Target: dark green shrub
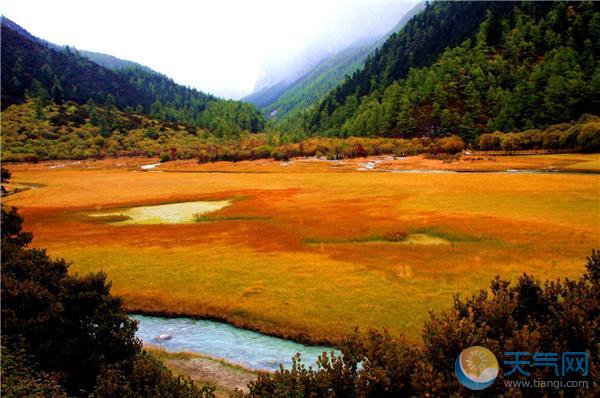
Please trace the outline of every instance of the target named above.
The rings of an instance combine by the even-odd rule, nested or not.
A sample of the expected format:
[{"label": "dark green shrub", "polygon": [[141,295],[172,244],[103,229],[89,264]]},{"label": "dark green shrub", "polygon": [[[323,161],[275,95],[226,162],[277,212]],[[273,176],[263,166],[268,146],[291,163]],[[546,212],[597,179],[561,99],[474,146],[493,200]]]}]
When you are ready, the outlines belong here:
[{"label": "dark green shrub", "polygon": [[133,362],[110,367],[98,377],[98,381],[93,396],[105,398],[119,398],[152,397],[213,398],[215,388],[211,386],[199,386],[195,384],[188,378],[174,375],[158,360],[145,352],[141,352],[134,358]]},{"label": "dark green shrub", "polygon": [[[68,274],[68,264],[62,259],[51,259],[43,249],[33,249],[27,247],[32,238],[31,234],[21,231],[22,219],[14,208],[8,209],[3,206],[1,232],[2,263],[1,274],[1,308],[2,343],[10,353],[18,353],[18,357],[3,353],[3,395],[10,396],[37,396],[60,396],[63,388],[70,396],[87,396],[95,390],[102,389],[102,396],[114,386],[122,386],[134,396],[157,397],[211,397],[213,389],[196,387],[190,380],[173,376],[170,371],[141,351],[141,342],[134,336],[138,324],[129,318],[122,307],[120,299],[110,294],[110,284],[103,273],[80,276]],[[21,377],[24,385],[15,382],[15,377]],[[20,359],[27,357],[31,366]],[[38,390],[52,392],[37,394]],[[49,380],[45,374],[52,374]]]},{"label": "dark green shrub", "polygon": [[[600,333],[600,251],[593,251],[587,263],[587,272],[579,280],[551,281],[542,283],[527,275],[522,276],[515,285],[497,278],[493,280],[489,290],[483,290],[464,301],[456,297],[452,310],[434,314],[424,326],[422,346],[413,347],[401,340],[391,338],[385,331],[369,331],[366,335],[352,334],[341,345],[342,356],[324,354],[319,360],[317,369],[306,369],[296,357],[290,370],[282,369],[272,374],[264,373],[250,385],[250,393],[241,396],[256,398],[262,397],[448,397],[482,396],[559,397],[567,396],[588,397],[600,395],[600,369],[598,365]],[[504,351],[551,352],[588,351],[590,360],[589,388],[571,389],[536,388],[508,389],[504,387],[502,371],[494,384],[482,393],[475,393],[462,386],[454,375],[454,362],[462,350],[472,345],[482,345],[491,350],[502,365]],[[550,368],[532,368],[532,378],[546,380],[556,379]]]},{"label": "dark green shrub", "polygon": [[11,352],[2,345],[1,388],[2,396],[6,398],[16,398],[29,397],[42,398],[46,397],[51,398],[65,398],[68,396],[62,389],[52,375],[42,372],[36,370],[28,363],[22,350],[18,350]]}]

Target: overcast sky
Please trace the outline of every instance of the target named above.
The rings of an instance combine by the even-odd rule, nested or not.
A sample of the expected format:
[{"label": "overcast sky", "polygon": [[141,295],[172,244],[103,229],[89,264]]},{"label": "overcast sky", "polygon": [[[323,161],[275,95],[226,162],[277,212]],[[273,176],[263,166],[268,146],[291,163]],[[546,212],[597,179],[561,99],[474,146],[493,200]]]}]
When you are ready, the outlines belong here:
[{"label": "overcast sky", "polygon": [[[161,1],[145,0],[106,0],[97,2],[58,0],[47,1],[15,0],[2,0],[0,12],[32,34],[57,44],[67,44],[82,49],[101,52],[138,62],[167,75],[180,83],[227,98],[238,98],[252,91],[264,64],[291,57],[307,47],[324,40],[340,43],[346,36],[364,34],[365,29],[385,32],[395,25],[395,20],[414,5],[416,1],[374,0],[209,0],[205,1],[165,0]],[[362,23],[361,18],[374,8],[379,10],[369,25]]]}]

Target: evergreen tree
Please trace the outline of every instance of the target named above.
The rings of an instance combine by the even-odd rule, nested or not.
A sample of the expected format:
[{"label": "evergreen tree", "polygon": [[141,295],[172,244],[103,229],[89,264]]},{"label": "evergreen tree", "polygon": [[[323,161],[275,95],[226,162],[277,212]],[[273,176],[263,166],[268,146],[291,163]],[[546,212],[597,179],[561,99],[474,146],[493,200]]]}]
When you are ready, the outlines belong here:
[{"label": "evergreen tree", "polygon": [[54,103],[59,104],[59,105],[63,103],[63,90],[60,82],[56,75],[55,77],[54,75],[51,91],[52,99]]}]

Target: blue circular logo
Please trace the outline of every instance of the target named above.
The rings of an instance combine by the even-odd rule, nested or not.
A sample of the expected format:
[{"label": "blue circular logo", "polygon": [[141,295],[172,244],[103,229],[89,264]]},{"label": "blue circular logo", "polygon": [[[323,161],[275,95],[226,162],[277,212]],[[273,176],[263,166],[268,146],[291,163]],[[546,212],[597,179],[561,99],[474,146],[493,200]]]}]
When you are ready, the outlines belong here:
[{"label": "blue circular logo", "polygon": [[456,360],[455,365],[455,374],[460,383],[472,390],[481,390],[490,386],[495,380],[498,374],[499,368],[497,359],[493,353],[485,347],[477,346],[472,346],[463,350]]}]

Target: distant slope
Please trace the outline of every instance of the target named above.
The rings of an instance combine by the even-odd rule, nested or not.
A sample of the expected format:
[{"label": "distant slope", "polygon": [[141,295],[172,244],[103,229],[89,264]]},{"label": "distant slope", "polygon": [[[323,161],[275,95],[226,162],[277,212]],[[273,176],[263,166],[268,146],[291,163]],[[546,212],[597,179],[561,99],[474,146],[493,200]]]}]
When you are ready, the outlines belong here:
[{"label": "distant slope", "polygon": [[39,38],[32,35],[26,30],[19,25],[14,22],[3,15],[0,18],[0,25],[4,27],[8,28],[14,31],[24,37],[30,40],[51,48],[60,49],[60,46],[51,43]]},{"label": "distant slope", "polygon": [[84,50],[77,50],[81,55],[89,59],[93,62],[106,68],[113,70],[125,69],[127,68],[142,69],[151,72],[157,73],[150,68],[133,61],[121,59],[112,55]]},{"label": "distant slope", "polygon": [[[397,33],[391,35],[384,44],[367,59],[363,68],[355,73],[336,88],[322,101],[312,115],[311,126],[313,130],[329,129],[335,126],[324,126],[320,120],[322,114],[329,116],[340,106],[345,104],[349,96],[361,97],[379,89],[385,88],[395,80],[405,77],[411,67],[430,66],[447,47],[455,46],[476,33],[488,10],[493,10],[497,15],[502,16],[512,12],[514,7],[513,3],[493,2],[436,2],[432,5],[428,4],[424,11],[415,16]],[[340,127],[343,121],[339,120],[335,127]]]},{"label": "distant slope", "polygon": [[132,109],[165,120],[176,120],[209,128],[232,131],[246,130],[257,131],[262,129],[264,122],[262,115],[251,105],[239,102],[221,100],[209,94],[176,84],[172,79],[131,62],[100,54],[92,55],[98,62],[112,65],[113,70],[95,63],[68,47],[63,48],[34,37],[13,22],[3,17],[1,29],[2,108],[25,101],[26,95],[43,96],[49,97],[58,104],[68,100],[83,104],[89,101],[108,105],[113,104],[123,110]]},{"label": "distant slope", "polygon": [[[77,49],[78,53],[88,59],[97,64],[112,70],[115,70],[127,68],[140,68],[148,71],[152,71],[152,69],[133,61],[121,59],[111,55],[96,52]],[[62,51],[69,47],[70,50],[75,50],[73,46],[61,46],[37,37],[31,34],[26,30],[5,16],[0,16],[0,24],[9,28],[30,40],[38,43],[44,46],[58,51]]]},{"label": "distant slope", "polygon": [[379,39],[359,42],[343,50],[324,58],[304,75],[292,83],[281,83],[275,87],[264,89],[243,99],[256,105],[268,114],[275,113],[278,120],[290,113],[294,113],[305,109],[324,98],[327,94],[348,76],[363,66],[364,62],[368,55],[384,42],[389,35],[399,30],[415,15],[424,9],[425,1],[416,5],[400,19],[390,33]]},{"label": "distant slope", "polygon": [[493,130],[509,131],[533,128],[575,119],[586,113],[598,113],[600,108],[600,78],[598,37],[600,33],[600,4],[589,2],[554,3],[436,2],[411,20],[399,34],[393,36],[365,62],[365,66],[330,93],[308,116],[309,129],[314,133],[330,135],[402,136],[438,136],[457,133],[466,141],[474,142],[480,133]]},{"label": "distant slope", "polygon": [[[154,96],[140,88],[131,85],[121,76],[94,63],[67,49],[59,50],[45,46],[38,41],[34,41],[18,32],[2,24],[1,48],[2,54],[2,108],[12,104],[23,102],[27,91],[33,89],[34,79],[52,96],[61,101],[68,99],[84,104],[89,98],[99,102],[104,102],[109,94],[114,97],[118,106],[135,106],[140,105],[148,111],[154,100]],[[135,103],[129,99],[136,98]]]},{"label": "distant slope", "polygon": [[253,93],[248,95],[241,99],[241,101],[248,102],[262,109],[268,108],[274,102],[294,83],[288,82],[280,82],[272,86],[268,86],[261,89]]},{"label": "distant slope", "polygon": [[300,79],[289,86],[277,97],[275,101],[261,108],[269,113],[276,111],[276,117],[279,119],[291,112],[304,109],[308,107],[321,99],[347,76],[362,66],[362,64],[368,53],[372,50],[371,46],[349,48],[323,60],[304,76]]}]

